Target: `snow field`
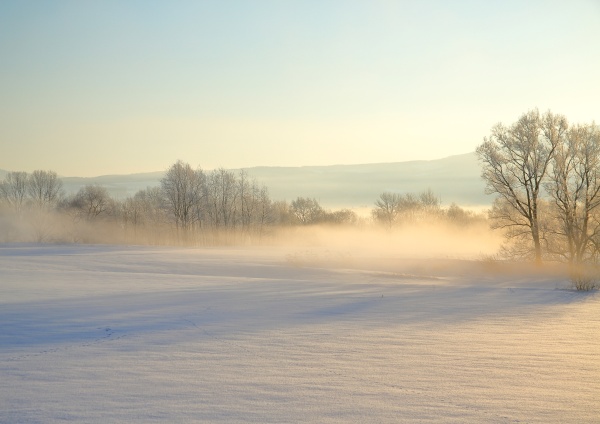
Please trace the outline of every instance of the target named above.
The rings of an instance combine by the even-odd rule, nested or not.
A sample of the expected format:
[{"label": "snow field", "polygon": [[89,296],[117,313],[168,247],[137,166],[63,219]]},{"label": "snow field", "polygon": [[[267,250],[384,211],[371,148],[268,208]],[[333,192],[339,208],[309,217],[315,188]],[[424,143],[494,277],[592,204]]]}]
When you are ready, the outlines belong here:
[{"label": "snow field", "polygon": [[84,246],[0,245],[0,423],[113,422],[488,422],[592,423],[600,421],[600,298],[597,293],[579,293],[569,290],[567,280],[559,275],[489,274],[475,262],[381,260],[318,252],[310,255],[312,261],[296,261],[302,254],[284,249],[188,249],[110,246]]}]

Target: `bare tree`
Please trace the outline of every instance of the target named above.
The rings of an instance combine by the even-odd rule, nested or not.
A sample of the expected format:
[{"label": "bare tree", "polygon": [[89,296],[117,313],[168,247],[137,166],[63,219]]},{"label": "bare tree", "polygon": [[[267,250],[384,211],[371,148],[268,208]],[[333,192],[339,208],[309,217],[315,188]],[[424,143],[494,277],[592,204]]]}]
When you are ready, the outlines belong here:
[{"label": "bare tree", "polygon": [[144,233],[150,242],[155,244],[164,241],[166,236],[169,217],[168,216],[168,208],[163,191],[160,187],[148,187],[147,189],[141,190],[134,195],[133,200],[141,209],[140,223],[144,228]]},{"label": "bare tree", "polygon": [[600,130],[598,126],[593,125],[577,125],[570,128],[555,152],[550,180],[547,184],[547,188],[554,201],[557,214],[556,218],[559,224],[552,232],[564,240],[565,248],[559,248],[555,245],[549,245],[551,252],[564,256],[571,263],[580,263],[589,258],[595,253],[594,241],[600,234],[600,223],[593,220],[593,215],[600,204]]},{"label": "bare tree", "polygon": [[[406,193],[403,195],[399,195],[397,210],[398,216],[397,220],[403,223],[411,223],[413,224],[419,221],[424,215],[423,211],[424,207],[421,198],[423,196],[412,193]],[[425,201],[429,201],[424,193],[423,197]]]},{"label": "bare tree", "polygon": [[375,209],[373,209],[372,214],[373,218],[377,221],[384,224],[390,229],[396,222],[400,209],[400,203],[401,197],[398,193],[383,192],[375,202]]},{"label": "bare tree", "polygon": [[51,171],[36,170],[31,174],[29,176],[27,182],[27,189],[29,196],[36,208],[40,210],[47,209],[57,204],[62,194],[62,190],[63,184],[55,172]]},{"label": "bare tree", "polygon": [[0,182],[0,197],[2,198],[7,202],[9,206],[13,208],[15,212],[20,213],[25,205],[27,190],[27,172],[9,172],[5,177],[4,181]]},{"label": "bare tree", "polygon": [[98,185],[86,185],[80,189],[69,203],[71,208],[75,209],[79,216],[83,217],[88,220],[93,220],[102,217],[110,216],[114,211],[114,201],[110,196],[106,188]]},{"label": "bare tree", "polygon": [[315,224],[321,221],[324,216],[324,211],[316,199],[299,197],[290,204],[291,211],[299,222],[304,225]]},{"label": "bare tree", "polygon": [[179,160],[168,169],[163,179],[161,179],[161,186],[165,196],[169,210],[173,217],[178,232],[183,229],[184,235],[200,217],[197,211],[203,192],[203,187],[205,176],[201,170],[194,171],[190,165]]},{"label": "bare tree", "polygon": [[441,209],[441,200],[439,196],[435,195],[431,188],[429,188],[421,193],[420,193],[419,197],[419,201],[422,209],[429,215],[438,215],[442,212]]},{"label": "bare tree", "polygon": [[33,207],[29,214],[29,221],[37,241],[42,242],[50,238],[54,232],[55,222],[54,218],[50,212],[57,206],[63,194],[62,189],[63,184],[55,172],[51,171],[36,170],[28,176],[27,183],[27,191]]},{"label": "bare tree", "polygon": [[269,196],[268,190],[266,186],[263,186],[260,190],[259,194],[258,205],[256,211],[257,216],[257,220],[256,224],[259,237],[262,237],[265,229],[268,225],[272,225],[276,220],[276,212],[275,207]]},{"label": "bare tree", "polygon": [[254,181],[250,181],[245,170],[241,170],[239,173],[238,185],[239,199],[240,204],[239,211],[241,227],[243,232],[249,232],[254,217],[254,213],[257,207],[258,207],[260,190]]},{"label": "bare tree", "polygon": [[428,189],[419,194],[409,193],[402,194],[386,192],[381,194],[375,203],[376,208],[372,210],[372,215],[374,219],[390,228],[399,223],[416,223],[420,221],[428,220],[432,217],[436,217],[442,214],[441,203],[440,199],[435,195],[431,189]]},{"label": "bare tree", "polygon": [[234,173],[223,168],[212,171],[208,176],[207,181],[207,200],[209,205],[208,210],[214,226],[220,228],[234,228],[236,221],[238,210],[238,205],[239,187]]},{"label": "bare tree", "polygon": [[445,215],[446,221],[452,224],[463,227],[467,225],[481,223],[485,223],[487,220],[486,215],[482,213],[476,213],[472,211],[464,209],[455,203],[454,202],[444,211]]},{"label": "bare tree", "polygon": [[272,203],[272,211],[274,218],[274,222],[280,225],[285,226],[289,226],[293,225],[297,223],[297,219],[293,212],[292,212],[290,204],[286,201],[279,200]]},{"label": "bare tree", "polygon": [[566,119],[562,116],[548,112],[541,116],[537,109],[523,114],[510,128],[498,123],[493,129],[490,137],[486,137],[476,152],[482,165],[482,177],[486,183],[486,193],[491,194],[496,193],[500,197],[490,215],[496,228],[506,228],[510,237],[525,232],[530,234],[535,262],[541,265],[542,257],[542,250],[539,214],[539,201],[541,188],[556,149],[563,139],[568,127]]},{"label": "bare tree", "polygon": [[137,243],[138,241],[138,229],[143,226],[144,221],[143,206],[142,202],[139,201],[139,197],[133,196],[134,197],[129,197],[117,204],[120,219],[125,231],[126,239],[130,228],[133,228],[133,241]]},{"label": "bare tree", "polygon": [[338,225],[355,225],[359,220],[358,216],[355,212],[347,208],[342,209],[329,212],[326,212],[324,219],[327,223]]}]

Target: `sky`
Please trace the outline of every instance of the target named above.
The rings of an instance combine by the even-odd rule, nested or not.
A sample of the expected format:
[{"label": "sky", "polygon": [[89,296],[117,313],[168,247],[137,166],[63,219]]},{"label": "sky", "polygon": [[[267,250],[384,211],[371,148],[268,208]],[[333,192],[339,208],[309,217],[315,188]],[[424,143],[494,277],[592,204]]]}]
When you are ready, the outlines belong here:
[{"label": "sky", "polygon": [[474,151],[497,122],[509,124],[531,108],[563,114],[572,122],[600,121],[600,0],[409,1],[367,0],[237,1],[233,0],[161,1],[144,0],[68,1],[1,0],[0,5],[0,169],[12,171],[54,170],[63,176],[91,176],[161,171],[180,159],[202,169],[266,166],[329,165],[430,160]]}]

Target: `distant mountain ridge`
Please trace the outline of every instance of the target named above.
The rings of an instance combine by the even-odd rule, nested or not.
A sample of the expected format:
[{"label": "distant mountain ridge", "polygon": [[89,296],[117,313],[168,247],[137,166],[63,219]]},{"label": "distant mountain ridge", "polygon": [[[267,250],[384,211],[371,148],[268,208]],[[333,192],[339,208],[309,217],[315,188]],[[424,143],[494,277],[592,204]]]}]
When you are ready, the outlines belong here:
[{"label": "distant mountain ridge", "polygon": [[[331,208],[352,207],[371,207],[380,194],[386,191],[401,193],[417,193],[430,188],[439,196],[444,204],[456,203],[465,206],[488,206],[492,202],[492,197],[484,194],[484,182],[480,177],[481,169],[474,152],[435,160],[424,160],[388,163],[344,165],[289,167],[277,167],[265,166],[244,168],[249,176],[268,187],[272,199],[290,201],[298,197],[316,198],[323,206]],[[124,175],[110,175],[86,178],[78,177],[62,177],[66,193],[74,193],[86,184],[98,184],[107,188],[113,197],[122,199],[148,187],[159,185],[165,171]],[[4,176],[6,171],[0,170],[0,178]]]},{"label": "distant mountain ridge", "polygon": [[247,169],[248,174],[267,185],[274,199],[284,198],[290,200],[298,196],[307,197],[315,197],[323,205],[333,207],[353,207],[372,206],[379,195],[386,191],[401,193],[419,192],[431,188],[441,199],[445,205],[454,202],[467,206],[486,206],[491,204],[491,197],[484,194],[485,185],[480,176],[481,169],[475,154],[469,153],[436,160],[370,164],[293,167],[256,167]]},{"label": "distant mountain ridge", "polygon": [[160,185],[160,180],[164,175],[164,171],[141,173],[121,175],[107,175],[95,177],[62,177],[66,193],[76,193],[82,186],[93,184],[97,184],[106,187],[112,196],[116,198],[121,199],[134,195],[138,191],[150,187]]}]

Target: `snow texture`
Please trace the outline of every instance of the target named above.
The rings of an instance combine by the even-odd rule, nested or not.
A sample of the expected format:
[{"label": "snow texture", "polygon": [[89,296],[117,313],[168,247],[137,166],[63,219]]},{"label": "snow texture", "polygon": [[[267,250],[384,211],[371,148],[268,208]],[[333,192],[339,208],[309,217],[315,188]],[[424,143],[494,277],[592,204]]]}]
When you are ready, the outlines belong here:
[{"label": "snow texture", "polygon": [[548,274],[489,273],[481,263],[465,261],[406,261],[358,257],[315,249],[305,252],[277,249],[196,249],[66,245],[0,245],[0,423],[117,422],[228,422],[286,423],[291,422],[587,423],[600,422],[600,297],[596,292],[580,293],[570,290],[566,279]]}]

